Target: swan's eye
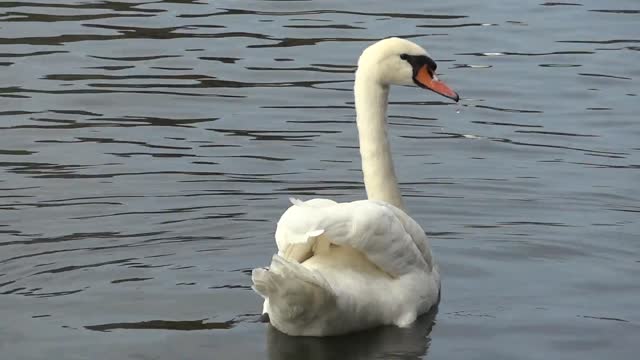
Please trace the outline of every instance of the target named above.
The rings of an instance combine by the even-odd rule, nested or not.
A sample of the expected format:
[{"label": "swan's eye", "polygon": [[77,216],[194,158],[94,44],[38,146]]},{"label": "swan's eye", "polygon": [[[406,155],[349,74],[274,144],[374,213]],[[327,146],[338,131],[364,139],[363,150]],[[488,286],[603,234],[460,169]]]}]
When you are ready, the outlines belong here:
[{"label": "swan's eye", "polygon": [[431,72],[435,72],[437,68],[437,66],[436,62],[429,57],[425,56],[425,58],[424,60],[427,67]]},{"label": "swan's eye", "polygon": [[401,54],[400,57],[402,60],[406,60],[410,57],[406,54]]}]

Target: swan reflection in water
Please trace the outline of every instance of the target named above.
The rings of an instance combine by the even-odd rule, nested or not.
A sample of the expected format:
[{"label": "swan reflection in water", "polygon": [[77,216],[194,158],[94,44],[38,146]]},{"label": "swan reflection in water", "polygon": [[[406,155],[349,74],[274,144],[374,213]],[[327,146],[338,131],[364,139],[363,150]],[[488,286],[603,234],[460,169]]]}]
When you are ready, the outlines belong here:
[{"label": "swan reflection in water", "polygon": [[437,305],[427,313],[420,317],[410,326],[406,328],[401,328],[394,326],[386,326],[342,336],[330,337],[292,337],[280,332],[270,325],[267,334],[267,344],[269,360],[330,360],[337,359],[352,360],[389,359],[389,358],[406,360],[423,359],[427,352],[430,345],[430,334],[435,321],[437,310]]}]

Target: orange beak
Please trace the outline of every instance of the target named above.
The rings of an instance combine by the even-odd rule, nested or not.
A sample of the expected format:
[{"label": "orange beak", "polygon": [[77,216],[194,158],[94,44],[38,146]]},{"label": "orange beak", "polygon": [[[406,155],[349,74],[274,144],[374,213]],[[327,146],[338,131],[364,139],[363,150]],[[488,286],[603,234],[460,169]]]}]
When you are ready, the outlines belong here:
[{"label": "orange beak", "polygon": [[432,76],[428,70],[426,65],[423,65],[418,71],[414,78],[414,82],[419,86],[433,91],[441,95],[451,99],[457,102],[459,101],[459,95],[443,82],[437,79],[435,75]]}]

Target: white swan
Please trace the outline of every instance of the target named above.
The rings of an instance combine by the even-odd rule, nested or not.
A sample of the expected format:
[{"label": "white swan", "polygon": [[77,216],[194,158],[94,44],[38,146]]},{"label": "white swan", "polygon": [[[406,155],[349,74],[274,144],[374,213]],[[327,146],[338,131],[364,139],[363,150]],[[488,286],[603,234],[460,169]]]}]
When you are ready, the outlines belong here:
[{"label": "white swan", "polygon": [[409,326],[417,316],[426,312],[439,301],[440,277],[425,232],[415,221],[406,214],[395,174],[386,131],[386,113],[388,102],[389,85],[417,85],[458,101],[458,95],[435,76],[436,65],[423,48],[407,40],[396,38],[388,38],[369,46],[359,58],[354,90],[362,167],[368,200],[340,203],[328,199],[294,200],[279,220],[275,234],[278,250],[269,268],[257,268],[252,271],[253,289],[265,299],[263,313],[267,314],[272,325],[286,334],[297,336],[322,336],[337,335],[381,325]]}]

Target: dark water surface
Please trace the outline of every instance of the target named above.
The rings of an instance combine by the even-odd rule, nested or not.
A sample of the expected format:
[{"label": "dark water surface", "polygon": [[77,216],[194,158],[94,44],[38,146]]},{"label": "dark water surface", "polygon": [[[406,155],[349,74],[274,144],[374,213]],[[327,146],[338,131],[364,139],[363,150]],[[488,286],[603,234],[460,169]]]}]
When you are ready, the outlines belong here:
[{"label": "dark water surface", "polygon": [[[635,359],[640,349],[640,85],[640,4],[637,0],[552,2],[451,0],[442,2],[296,1],[28,1],[0,1],[0,358],[9,359]],[[267,264],[275,248],[273,234],[276,220],[288,204],[287,198],[325,196],[344,202],[364,197],[356,139],[352,93],[354,64],[361,50],[373,41],[391,35],[405,36],[426,47],[439,63],[440,76],[462,94],[461,106],[413,88],[394,88],[389,113],[394,154],[408,208],[429,234],[443,273],[443,300],[437,314],[430,314],[408,329],[386,328],[335,339],[294,339],[257,322],[262,302],[250,289],[250,268]]]}]

